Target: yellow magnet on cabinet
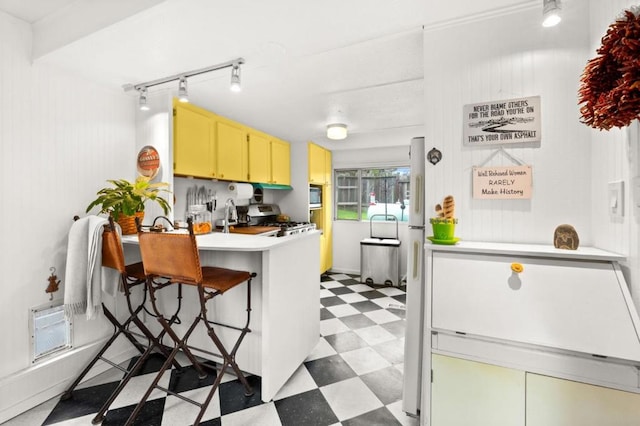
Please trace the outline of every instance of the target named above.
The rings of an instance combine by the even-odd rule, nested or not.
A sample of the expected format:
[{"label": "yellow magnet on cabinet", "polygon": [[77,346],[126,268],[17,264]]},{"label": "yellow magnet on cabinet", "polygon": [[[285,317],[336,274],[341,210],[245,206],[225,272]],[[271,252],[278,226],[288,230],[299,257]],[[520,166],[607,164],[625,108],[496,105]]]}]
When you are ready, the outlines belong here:
[{"label": "yellow magnet on cabinet", "polygon": [[511,266],[511,270],[516,273],[520,273],[523,272],[524,268],[522,264],[518,263],[512,263]]}]

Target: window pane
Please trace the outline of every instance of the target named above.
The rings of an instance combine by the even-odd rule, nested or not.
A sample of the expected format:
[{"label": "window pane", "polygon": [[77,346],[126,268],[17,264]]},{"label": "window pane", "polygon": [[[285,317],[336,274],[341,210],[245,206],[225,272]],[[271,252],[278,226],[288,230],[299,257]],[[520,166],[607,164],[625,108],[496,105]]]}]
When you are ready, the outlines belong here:
[{"label": "window pane", "polygon": [[336,219],[345,220],[360,220],[359,199],[358,170],[336,170],[335,174],[336,184],[336,192],[335,196],[336,200]]},{"label": "window pane", "polygon": [[395,167],[391,168],[335,170],[335,179],[336,219],[343,220],[370,220],[371,216],[376,215],[373,220],[388,220],[387,215],[394,215],[398,221],[408,221],[408,217],[410,171],[410,167]]},{"label": "window pane", "polygon": [[408,167],[400,167],[398,168],[370,169],[362,170],[362,192],[366,199],[362,203],[366,202],[366,215],[363,215],[363,219],[370,219],[375,214],[374,220],[387,220],[387,215],[395,216],[398,221],[408,221],[409,208],[408,210],[409,178],[410,176]]}]

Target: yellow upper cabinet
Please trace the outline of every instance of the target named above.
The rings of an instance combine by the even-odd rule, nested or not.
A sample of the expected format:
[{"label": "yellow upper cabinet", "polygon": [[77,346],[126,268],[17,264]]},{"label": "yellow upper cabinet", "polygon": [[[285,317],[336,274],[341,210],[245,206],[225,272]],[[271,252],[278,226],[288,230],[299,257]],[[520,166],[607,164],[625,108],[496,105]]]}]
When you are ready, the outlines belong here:
[{"label": "yellow upper cabinet", "polygon": [[308,155],[309,177],[309,182],[313,184],[320,185],[328,184],[326,173],[327,168],[326,165],[326,150],[322,147],[311,142],[308,142]]},{"label": "yellow upper cabinet", "polygon": [[290,185],[290,147],[289,143],[273,137],[264,133],[249,128],[247,134],[249,154],[249,181],[254,182],[285,185]]},{"label": "yellow upper cabinet", "polygon": [[183,104],[174,99],[174,173],[177,175],[219,179],[224,180],[290,185],[290,147],[289,143],[191,104]]},{"label": "yellow upper cabinet", "polygon": [[327,150],[325,150],[325,163],[324,178],[327,185],[331,185],[332,183],[332,155],[331,151]]},{"label": "yellow upper cabinet", "polygon": [[217,162],[218,179],[231,180],[248,181],[248,164],[246,135],[246,131],[244,127],[238,123],[220,116],[215,115],[216,158]]},{"label": "yellow upper cabinet", "polygon": [[247,134],[248,146],[249,176],[249,181],[254,182],[270,183],[271,177],[270,152],[270,141],[267,135],[260,132],[257,132],[250,128]]},{"label": "yellow upper cabinet", "polygon": [[174,105],[174,174],[181,175],[215,179],[216,175],[214,125],[210,112],[190,105]]},{"label": "yellow upper cabinet", "polygon": [[286,185],[290,185],[291,181],[290,162],[290,143],[274,138],[271,141],[271,175],[272,183]]}]

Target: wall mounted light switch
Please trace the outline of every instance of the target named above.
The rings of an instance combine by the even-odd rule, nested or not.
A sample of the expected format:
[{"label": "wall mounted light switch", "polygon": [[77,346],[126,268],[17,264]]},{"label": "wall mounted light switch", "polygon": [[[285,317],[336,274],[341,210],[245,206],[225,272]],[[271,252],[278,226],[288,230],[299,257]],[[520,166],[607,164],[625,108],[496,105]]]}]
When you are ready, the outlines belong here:
[{"label": "wall mounted light switch", "polygon": [[609,212],[611,219],[619,219],[623,217],[624,213],[624,186],[623,181],[617,181],[615,182],[610,182],[608,185],[608,204]]}]

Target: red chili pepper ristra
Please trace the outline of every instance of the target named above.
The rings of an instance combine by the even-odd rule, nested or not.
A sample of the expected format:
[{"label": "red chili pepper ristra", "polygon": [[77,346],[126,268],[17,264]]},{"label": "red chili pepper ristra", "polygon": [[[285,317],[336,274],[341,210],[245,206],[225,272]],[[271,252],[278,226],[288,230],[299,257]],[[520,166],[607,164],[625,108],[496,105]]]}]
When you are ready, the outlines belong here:
[{"label": "red chili pepper ristra", "polygon": [[581,122],[591,127],[602,130],[608,130],[613,127],[623,127],[628,125],[635,119],[640,118],[640,14],[630,10],[625,10],[623,18],[618,19],[611,25],[602,40],[601,46],[596,52],[598,56],[588,61],[580,80],[581,84],[578,93],[578,102],[581,114]]}]

